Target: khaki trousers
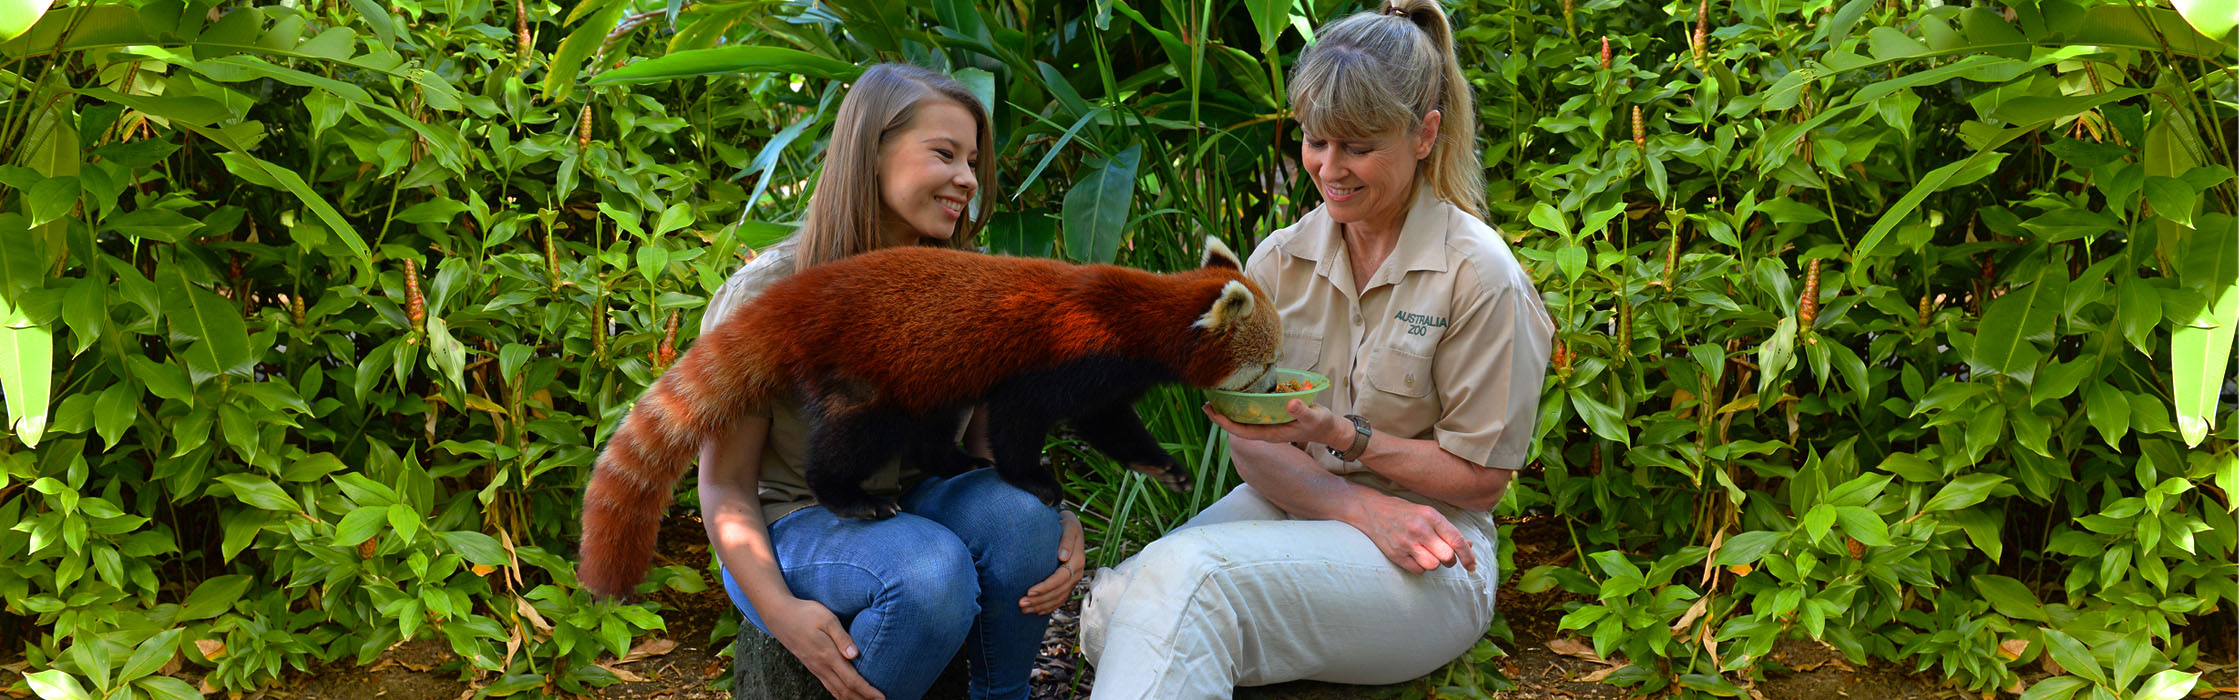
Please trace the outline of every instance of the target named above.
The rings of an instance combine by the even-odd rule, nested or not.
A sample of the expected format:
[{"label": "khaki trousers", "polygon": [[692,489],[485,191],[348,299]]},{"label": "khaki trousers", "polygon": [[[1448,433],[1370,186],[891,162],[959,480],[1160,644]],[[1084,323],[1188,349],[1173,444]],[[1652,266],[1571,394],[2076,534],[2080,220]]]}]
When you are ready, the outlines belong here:
[{"label": "khaki trousers", "polygon": [[1441,509],[1473,545],[1478,571],[1450,567],[1415,575],[1395,566],[1363,533],[1344,522],[1297,520],[1264,499],[1251,485],[1242,486],[1119,566],[1098,571],[1084,604],[1081,631],[1084,654],[1096,667],[1093,700],[1229,698],[1237,687],[1303,680],[1359,684],[1393,684],[1426,675],[1469,650],[1485,632],[1495,611],[1496,555],[1491,518]]}]

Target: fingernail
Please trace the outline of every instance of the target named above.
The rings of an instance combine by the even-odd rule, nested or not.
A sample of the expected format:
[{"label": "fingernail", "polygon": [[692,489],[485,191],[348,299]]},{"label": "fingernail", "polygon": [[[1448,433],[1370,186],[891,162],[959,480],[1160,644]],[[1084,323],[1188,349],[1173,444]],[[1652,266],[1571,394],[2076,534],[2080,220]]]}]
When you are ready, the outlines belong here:
[{"label": "fingernail", "polygon": [[848,646],[844,651],[844,655],[852,659],[858,655],[858,652],[856,648],[852,646]]}]

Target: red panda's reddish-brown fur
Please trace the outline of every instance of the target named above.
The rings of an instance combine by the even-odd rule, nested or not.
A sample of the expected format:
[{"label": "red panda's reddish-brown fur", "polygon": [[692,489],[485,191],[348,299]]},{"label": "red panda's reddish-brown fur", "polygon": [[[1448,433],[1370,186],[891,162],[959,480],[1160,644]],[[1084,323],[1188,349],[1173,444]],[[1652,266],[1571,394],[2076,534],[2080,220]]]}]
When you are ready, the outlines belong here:
[{"label": "red panda's reddish-brown fur", "polygon": [[[774,285],[698,339],[639,400],[600,453],[585,493],[579,579],[592,592],[613,596],[629,593],[648,570],[660,519],[678,479],[695,464],[701,441],[776,396],[835,378],[873,389],[872,395],[848,398],[917,415],[928,414],[985,396],[1002,380],[1092,357],[1128,357],[1167,367],[1183,382],[1199,387],[1218,386],[1248,363],[1271,363],[1280,334],[1265,294],[1240,273],[1233,254],[1199,269],[1165,275],[1105,265],[1080,266],[1042,259],[1005,257],[934,248],[904,248],[867,253],[805,270]],[[1230,284],[1242,283],[1251,296],[1237,306]],[[858,407],[834,404],[821,409],[843,415]]]}]

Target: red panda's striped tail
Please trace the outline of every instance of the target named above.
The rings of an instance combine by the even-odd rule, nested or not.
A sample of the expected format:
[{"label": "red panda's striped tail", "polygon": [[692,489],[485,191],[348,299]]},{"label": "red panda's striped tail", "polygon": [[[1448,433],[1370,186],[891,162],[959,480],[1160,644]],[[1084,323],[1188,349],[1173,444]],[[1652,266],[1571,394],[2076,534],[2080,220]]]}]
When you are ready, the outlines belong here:
[{"label": "red panda's striped tail", "polygon": [[582,586],[596,594],[615,598],[631,593],[649,570],[662,515],[672,500],[676,481],[696,464],[702,442],[772,396],[777,385],[768,357],[755,357],[757,343],[737,342],[741,335],[720,329],[704,336],[640,397],[598,456],[584,495],[578,574]]}]

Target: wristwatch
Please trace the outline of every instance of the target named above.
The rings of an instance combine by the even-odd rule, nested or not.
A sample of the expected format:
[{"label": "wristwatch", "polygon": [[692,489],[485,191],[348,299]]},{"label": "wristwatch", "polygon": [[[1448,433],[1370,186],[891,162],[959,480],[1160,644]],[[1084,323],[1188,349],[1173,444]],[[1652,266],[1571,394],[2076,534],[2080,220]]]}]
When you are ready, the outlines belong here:
[{"label": "wristwatch", "polygon": [[1369,444],[1372,429],[1369,421],[1361,416],[1349,414],[1344,417],[1351,421],[1355,429],[1354,439],[1349,447],[1342,451],[1334,446],[1326,446],[1330,453],[1335,456],[1342,462],[1353,462],[1358,460]]}]

